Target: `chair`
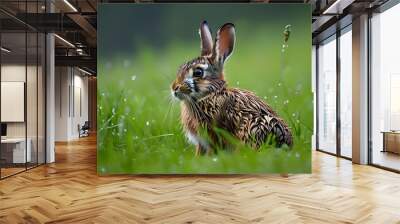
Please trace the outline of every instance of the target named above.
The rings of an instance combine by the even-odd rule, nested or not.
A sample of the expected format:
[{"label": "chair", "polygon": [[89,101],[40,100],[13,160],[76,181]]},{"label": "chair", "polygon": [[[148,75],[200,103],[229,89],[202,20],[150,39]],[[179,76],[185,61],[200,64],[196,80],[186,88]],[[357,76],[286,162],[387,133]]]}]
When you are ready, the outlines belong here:
[{"label": "chair", "polygon": [[84,137],[85,137],[89,136],[89,132],[90,126],[89,121],[85,121],[85,122],[81,127],[78,123],[78,126],[79,138]]}]

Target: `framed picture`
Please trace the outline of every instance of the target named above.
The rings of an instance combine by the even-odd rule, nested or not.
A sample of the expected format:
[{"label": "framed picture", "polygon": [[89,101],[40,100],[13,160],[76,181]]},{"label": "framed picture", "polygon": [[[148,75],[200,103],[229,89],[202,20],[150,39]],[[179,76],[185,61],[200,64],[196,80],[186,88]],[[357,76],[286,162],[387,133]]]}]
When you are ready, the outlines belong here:
[{"label": "framed picture", "polygon": [[120,174],[216,174],[311,173],[311,141],[313,130],[313,96],[311,88],[311,8],[306,4],[158,4],[99,4],[98,43],[98,171],[99,175]]}]

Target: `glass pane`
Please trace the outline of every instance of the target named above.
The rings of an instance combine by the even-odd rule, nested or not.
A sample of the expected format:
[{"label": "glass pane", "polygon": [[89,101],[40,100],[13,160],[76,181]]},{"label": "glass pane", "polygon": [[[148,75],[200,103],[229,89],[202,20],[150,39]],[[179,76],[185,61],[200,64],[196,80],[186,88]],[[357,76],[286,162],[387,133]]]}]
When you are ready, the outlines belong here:
[{"label": "glass pane", "polygon": [[37,67],[38,59],[37,55],[38,51],[37,47],[38,43],[37,32],[28,32],[27,35],[27,85],[27,93],[26,97],[27,109],[27,136],[28,150],[30,147],[30,159],[27,164],[28,168],[33,167],[37,165],[37,160],[38,156],[37,151],[38,150],[37,143],[38,122],[37,117],[38,113],[37,112],[37,100],[38,96],[37,79],[38,68]]},{"label": "glass pane", "polygon": [[316,95],[317,94],[316,87],[316,77],[317,73],[316,69],[317,67],[316,47],[314,44],[312,47],[312,82],[313,100],[313,111],[314,109],[313,118],[313,128],[312,145],[312,149],[315,150],[316,148],[316,140],[317,132],[316,134],[317,129],[316,127],[317,123],[316,121],[317,115],[316,110],[317,112],[316,104],[317,106],[317,102]]},{"label": "glass pane", "polygon": [[375,52],[372,54],[371,101],[371,116],[372,124],[371,128],[372,136],[372,163],[393,169],[400,170],[400,107],[399,103],[400,87],[400,64],[398,58],[398,54],[400,51],[400,27],[397,25],[400,20],[400,5],[397,5],[382,13],[374,15],[372,19],[372,52]]},{"label": "glass pane", "polygon": [[2,177],[8,176],[25,170],[26,162],[31,160],[31,151],[26,149],[26,135],[25,102],[26,80],[26,36],[25,32],[13,33],[7,33],[3,32],[1,35],[1,48],[7,50],[1,50],[1,117],[2,130],[1,149],[1,157]]},{"label": "glass pane", "polygon": [[40,33],[38,36],[39,40],[38,41],[38,78],[38,163],[41,164],[45,163],[45,67],[45,56],[46,58],[45,51],[45,35]]},{"label": "glass pane", "polygon": [[350,158],[352,157],[352,34],[350,29],[345,33],[341,35],[340,40],[340,98],[340,107],[341,135],[341,147],[340,145],[341,155]]},{"label": "glass pane", "polygon": [[332,153],[336,153],[336,42],[335,37],[333,37],[325,43],[321,44],[318,49],[318,120],[319,118],[318,126],[318,149]]}]

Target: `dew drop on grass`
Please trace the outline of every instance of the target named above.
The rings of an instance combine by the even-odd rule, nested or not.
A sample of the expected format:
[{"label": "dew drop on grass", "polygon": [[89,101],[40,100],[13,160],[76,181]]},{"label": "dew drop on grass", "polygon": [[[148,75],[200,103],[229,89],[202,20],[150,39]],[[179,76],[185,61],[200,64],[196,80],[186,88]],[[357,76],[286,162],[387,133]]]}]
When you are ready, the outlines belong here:
[{"label": "dew drop on grass", "polygon": [[239,87],[240,83],[239,80],[238,82],[237,80],[236,85],[238,85]]},{"label": "dew drop on grass", "polygon": [[213,162],[217,162],[218,160],[217,156],[216,158],[215,156],[212,160]]},{"label": "dew drop on grass", "polygon": [[283,83],[278,83],[279,88],[282,84]]},{"label": "dew drop on grass", "polygon": [[294,113],[291,115],[294,117],[297,115]]},{"label": "dew drop on grass", "polygon": [[302,90],[303,85],[300,83],[296,85],[296,90],[300,91],[301,90]]},{"label": "dew drop on grass", "polygon": [[123,66],[126,68],[130,66],[130,61],[128,60],[124,60],[123,62]]},{"label": "dew drop on grass", "polygon": [[115,108],[112,108],[112,114],[115,114]]},{"label": "dew drop on grass", "polygon": [[299,158],[300,156],[300,154],[296,152],[295,156],[297,157],[295,158]]},{"label": "dew drop on grass", "polygon": [[289,100],[285,100],[284,103],[286,106],[289,102]]},{"label": "dew drop on grass", "polygon": [[125,134],[127,131],[126,127],[124,130]]},{"label": "dew drop on grass", "polygon": [[106,69],[110,69],[112,67],[112,63],[111,62],[107,62],[106,65]]},{"label": "dew drop on grass", "polygon": [[125,102],[128,100],[125,98],[122,100]]},{"label": "dew drop on grass", "polygon": [[149,126],[150,124],[150,122],[148,121],[146,121],[146,126]]},{"label": "dew drop on grass", "polygon": [[135,81],[137,77],[136,75],[133,75],[131,78],[132,81]]},{"label": "dew drop on grass", "polygon": [[274,99],[277,99],[279,97],[276,95],[275,94]]},{"label": "dew drop on grass", "polygon": [[265,101],[266,100],[269,98],[266,96],[263,97]]}]

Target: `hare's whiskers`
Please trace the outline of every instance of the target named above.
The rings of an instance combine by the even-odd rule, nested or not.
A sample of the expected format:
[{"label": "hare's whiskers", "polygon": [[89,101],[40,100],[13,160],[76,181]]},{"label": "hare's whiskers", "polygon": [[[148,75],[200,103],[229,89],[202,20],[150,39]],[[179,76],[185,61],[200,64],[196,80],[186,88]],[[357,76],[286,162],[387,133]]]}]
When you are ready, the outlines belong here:
[{"label": "hare's whiskers", "polygon": [[[163,121],[164,125],[167,119],[168,119],[170,115],[171,109],[173,106],[173,99],[171,94],[167,94],[169,95],[165,95],[163,96],[168,98],[168,108],[167,112],[164,117]],[[169,93],[169,90],[168,91]]]}]

